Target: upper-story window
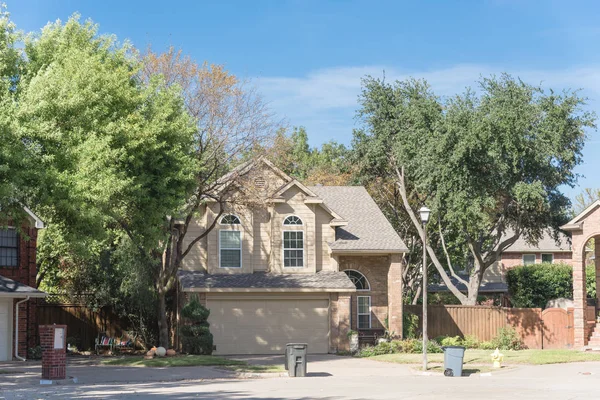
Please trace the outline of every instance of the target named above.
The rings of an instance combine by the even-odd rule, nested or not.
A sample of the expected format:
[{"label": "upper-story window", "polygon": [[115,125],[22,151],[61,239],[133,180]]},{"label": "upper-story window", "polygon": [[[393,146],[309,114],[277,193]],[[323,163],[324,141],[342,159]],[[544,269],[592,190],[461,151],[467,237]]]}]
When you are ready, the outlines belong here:
[{"label": "upper-story window", "polygon": [[[242,232],[239,230],[219,229],[219,264],[221,268],[242,268]],[[222,217],[220,221],[220,225],[241,225],[241,220],[235,215],[229,214]]]},{"label": "upper-story window", "polygon": [[227,214],[229,215],[224,215],[221,219],[220,224],[225,225],[240,225],[241,223],[239,217],[233,214]]},{"label": "upper-story window", "polygon": [[283,225],[288,226],[299,226],[303,225],[302,221],[299,217],[292,215],[290,216],[289,216],[284,220]]},{"label": "upper-story window", "polygon": [[18,267],[18,237],[17,233],[15,229],[2,229],[0,232],[0,267]]},{"label": "upper-story window", "polygon": [[362,291],[369,291],[370,289],[370,285],[367,279],[361,272],[354,270],[343,270],[346,274],[354,284],[357,290]]}]

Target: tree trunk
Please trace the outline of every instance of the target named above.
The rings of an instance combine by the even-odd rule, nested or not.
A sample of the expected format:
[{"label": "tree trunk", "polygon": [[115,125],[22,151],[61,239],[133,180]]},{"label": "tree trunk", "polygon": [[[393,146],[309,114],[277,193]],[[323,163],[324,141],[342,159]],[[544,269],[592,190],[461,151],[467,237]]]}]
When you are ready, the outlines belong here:
[{"label": "tree trunk", "polygon": [[460,302],[464,305],[476,305],[480,286],[481,282],[481,278],[478,273],[475,276],[471,275],[469,280],[469,284],[467,288],[467,297],[465,302]]},{"label": "tree trunk", "polygon": [[158,317],[159,339],[159,345],[169,350],[169,343],[168,326],[166,308],[166,293],[160,289],[158,292]]}]

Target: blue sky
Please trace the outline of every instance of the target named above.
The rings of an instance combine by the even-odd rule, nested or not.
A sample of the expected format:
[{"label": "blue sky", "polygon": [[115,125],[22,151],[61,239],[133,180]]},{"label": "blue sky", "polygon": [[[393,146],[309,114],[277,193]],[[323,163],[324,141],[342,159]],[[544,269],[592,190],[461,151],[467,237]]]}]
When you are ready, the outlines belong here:
[{"label": "blue sky", "polygon": [[[600,1],[465,0],[461,1],[287,1],[275,0],[253,1],[206,1],[104,0],[100,1],[48,0],[7,0],[8,8],[19,28],[27,31],[38,30],[49,21],[66,20],[74,11],[99,23],[102,32],[116,34],[120,40],[128,39],[140,48],[151,43],[157,51],[174,44],[197,60],[223,64],[235,74],[252,80],[274,111],[290,125],[305,125],[312,146],[333,139],[346,144],[350,143],[361,77],[367,74],[380,77],[385,70],[387,79],[402,79],[410,76],[427,79],[439,95],[451,95],[474,85],[479,76],[507,71],[533,84],[541,83],[546,88],[581,88],[589,99],[589,108],[600,113]],[[577,189],[564,189],[572,197],[584,187],[600,188],[600,159],[600,135],[591,131],[584,153],[584,164],[576,170],[583,176]]]}]

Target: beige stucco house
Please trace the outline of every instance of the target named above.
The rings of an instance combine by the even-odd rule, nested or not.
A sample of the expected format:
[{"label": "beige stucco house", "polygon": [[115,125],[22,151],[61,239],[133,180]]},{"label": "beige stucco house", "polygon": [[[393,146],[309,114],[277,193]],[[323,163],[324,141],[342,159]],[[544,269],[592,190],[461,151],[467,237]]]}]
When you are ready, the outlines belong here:
[{"label": "beige stucco house", "polygon": [[[306,187],[277,168],[266,159],[260,158],[237,167],[224,181],[230,196],[223,213],[211,233],[196,244],[178,275],[183,300],[197,294],[202,303],[211,310],[209,321],[214,338],[215,354],[281,354],[287,342],[309,343],[309,353],[326,353],[348,350],[348,330],[368,331],[388,327],[391,332],[402,334],[401,278],[403,253],[408,250],[384,215],[363,187]],[[203,230],[218,217],[219,203],[205,205],[192,229]]]}]

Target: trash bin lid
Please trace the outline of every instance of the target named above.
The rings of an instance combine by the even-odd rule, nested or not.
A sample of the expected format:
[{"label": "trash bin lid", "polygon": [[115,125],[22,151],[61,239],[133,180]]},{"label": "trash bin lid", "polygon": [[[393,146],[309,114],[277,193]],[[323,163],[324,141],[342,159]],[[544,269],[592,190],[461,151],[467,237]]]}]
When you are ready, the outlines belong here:
[{"label": "trash bin lid", "polygon": [[307,343],[289,343],[285,345],[288,346],[303,346],[307,347],[308,346]]},{"label": "trash bin lid", "polygon": [[440,348],[445,351],[447,349],[459,349],[464,350],[467,348],[463,346],[443,346]]}]

